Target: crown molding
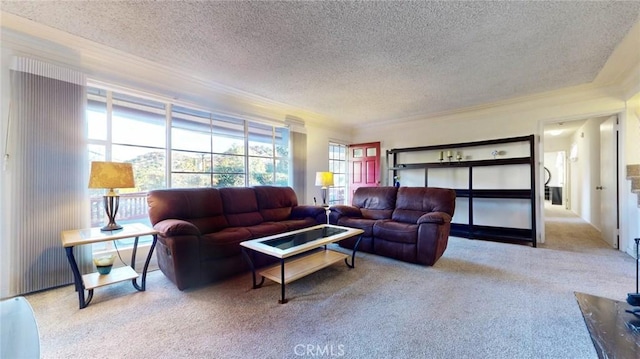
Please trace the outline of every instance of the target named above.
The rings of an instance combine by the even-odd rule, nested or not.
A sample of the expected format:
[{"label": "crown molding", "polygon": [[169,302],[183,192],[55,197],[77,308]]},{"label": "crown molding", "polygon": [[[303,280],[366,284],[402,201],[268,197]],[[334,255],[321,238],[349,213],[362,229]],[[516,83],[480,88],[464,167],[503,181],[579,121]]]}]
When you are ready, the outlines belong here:
[{"label": "crown molding", "polygon": [[290,116],[328,128],[344,128],[343,124],[320,114],[276,101],[208,80],[204,74],[197,74],[157,63],[50,27],[6,12],[0,12],[1,26],[2,46],[11,49],[17,54],[24,55],[51,62],[83,72],[90,78],[98,82],[111,83],[121,88],[142,89],[150,95],[206,106],[227,113],[248,117],[261,117],[284,122]]},{"label": "crown molding", "polygon": [[[322,128],[350,133],[358,127],[344,124],[338,119],[279,102],[207,80],[205,74],[196,74],[156,63],[12,14],[0,11],[2,46],[10,49],[20,55],[27,55],[44,61],[48,61],[83,72],[93,80],[116,85],[124,89],[141,89],[153,96],[168,98],[202,107],[208,107],[217,111],[252,118],[266,118],[286,123],[289,117]],[[384,126],[433,118],[469,119],[486,114],[502,113],[508,111],[533,109],[540,106],[553,106],[573,101],[585,100],[604,96],[628,98],[640,91],[640,52],[636,50],[640,39],[640,22],[638,22],[616,48],[597,77],[592,83],[474,106],[447,111],[431,113],[423,113],[401,118],[367,123],[366,126]]]},{"label": "crown molding", "polygon": [[605,97],[611,97],[620,99],[622,101],[623,96],[620,87],[611,85],[601,86],[591,83],[555,90],[519,97],[468,107],[447,111],[437,112],[426,114],[422,114],[386,121],[381,121],[367,124],[367,126],[386,126],[404,123],[420,121],[437,118],[446,119],[465,120],[494,115],[512,112],[521,112],[529,110],[533,110],[543,107],[552,107],[572,102],[585,101]]}]

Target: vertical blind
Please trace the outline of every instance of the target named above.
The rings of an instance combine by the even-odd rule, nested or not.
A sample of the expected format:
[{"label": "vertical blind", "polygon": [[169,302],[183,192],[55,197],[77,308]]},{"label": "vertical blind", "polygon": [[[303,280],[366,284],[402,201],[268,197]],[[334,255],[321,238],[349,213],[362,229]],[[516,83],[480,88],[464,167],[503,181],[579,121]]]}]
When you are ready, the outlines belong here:
[{"label": "vertical blind", "polygon": [[[7,137],[7,160],[3,192],[7,195],[6,213],[2,216],[2,226],[6,228],[9,253],[2,253],[2,262],[9,261],[11,273],[8,296],[32,292],[71,283],[73,278],[60,237],[63,230],[84,228],[88,226],[87,183],[88,176],[85,125],[85,78],[83,74],[32,59],[15,57],[11,66],[10,110]],[[90,248],[78,248],[75,253],[82,269],[86,271],[90,265]]]}]

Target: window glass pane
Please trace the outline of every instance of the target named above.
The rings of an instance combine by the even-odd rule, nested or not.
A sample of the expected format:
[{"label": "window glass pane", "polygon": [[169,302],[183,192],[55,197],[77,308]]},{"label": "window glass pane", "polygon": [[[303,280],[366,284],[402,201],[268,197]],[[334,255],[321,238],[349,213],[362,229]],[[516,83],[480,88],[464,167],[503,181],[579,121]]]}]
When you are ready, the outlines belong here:
[{"label": "window glass pane", "polygon": [[[90,189],[89,190],[90,204],[90,211],[91,227],[103,226],[102,221],[106,218],[103,203],[103,196],[107,191],[104,189]],[[105,145],[88,144],[89,161],[105,161]],[[97,246],[102,248],[105,246],[103,245]]]},{"label": "window glass pane", "polygon": [[221,173],[219,174],[213,174],[213,187],[245,187],[245,174],[237,174]]},{"label": "window glass pane", "polygon": [[288,157],[289,155],[290,140],[289,133],[289,129],[280,127],[275,127],[275,141],[276,157]]},{"label": "window glass pane", "polygon": [[210,153],[187,152],[181,151],[172,151],[172,163],[171,172],[178,172],[205,173],[211,173],[212,167],[211,168],[212,156]]},{"label": "window glass pane", "polygon": [[272,158],[265,158],[249,157],[249,186],[260,185],[272,185],[274,181],[274,162]]},{"label": "window glass pane", "polygon": [[177,173],[173,173],[171,187],[174,188],[204,187],[211,187],[211,174],[193,174]]},{"label": "window glass pane", "polygon": [[245,138],[244,131],[244,121],[240,120],[225,118],[215,117],[213,123],[213,131],[212,148],[214,153],[236,154],[245,155],[244,145]]},{"label": "window glass pane", "polygon": [[[122,94],[114,94],[114,99],[112,121],[112,140],[114,143],[165,148],[165,129],[165,115],[164,104],[147,100],[133,98]],[[123,100],[116,100],[116,98],[123,98]]]},{"label": "window glass pane", "polygon": [[275,185],[280,186],[289,186],[289,163],[288,159],[276,159],[276,176]]},{"label": "window glass pane", "polygon": [[136,188],[132,189],[121,189],[119,193],[140,192],[145,192],[149,190],[164,188],[166,187],[165,171],[166,169],[165,164],[166,160],[165,151],[162,149],[156,149],[131,146],[113,145],[112,150],[112,161],[117,162],[128,162],[132,163]]},{"label": "window glass pane", "polygon": [[249,151],[249,155],[257,156],[272,157],[274,156],[273,147],[273,137],[274,135],[272,126],[254,123],[249,123],[248,128]]},{"label": "window glass pane", "polygon": [[213,173],[238,173],[243,174],[245,173],[244,156],[228,155],[214,155],[214,162]]},{"label": "window glass pane", "polygon": [[346,164],[346,154],[347,146],[342,144],[330,143],[329,146],[329,170],[334,173],[334,185],[329,189],[328,198],[328,202],[330,205],[337,204],[345,204],[347,200],[346,195],[347,187]]},{"label": "window glass pane", "polygon": [[90,161],[105,161],[106,157],[106,152],[105,145],[92,144],[88,144],[88,157]]},{"label": "window glass pane", "polygon": [[103,99],[95,100],[89,99],[86,113],[87,119],[88,139],[93,140],[107,140],[107,119],[106,98],[101,98]]},{"label": "window glass pane", "polygon": [[171,143],[173,149],[198,151],[203,152],[212,152],[212,137],[211,114],[200,111],[176,106],[173,106],[172,119]]}]

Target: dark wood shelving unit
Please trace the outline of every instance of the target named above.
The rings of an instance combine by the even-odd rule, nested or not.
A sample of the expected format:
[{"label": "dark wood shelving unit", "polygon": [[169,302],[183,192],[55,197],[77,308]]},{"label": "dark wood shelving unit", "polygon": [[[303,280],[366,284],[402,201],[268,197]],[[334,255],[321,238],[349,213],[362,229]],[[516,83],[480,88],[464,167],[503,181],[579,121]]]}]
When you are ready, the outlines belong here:
[{"label": "dark wood shelving unit", "polygon": [[[530,242],[533,247],[537,247],[536,217],[535,156],[534,135],[525,136],[481,141],[429,146],[392,149],[386,151],[387,167],[391,174],[390,178],[395,186],[396,176],[404,170],[424,169],[424,186],[429,186],[429,170],[436,168],[440,170],[448,168],[468,168],[468,188],[454,188],[458,198],[467,198],[469,202],[468,224],[452,223],[451,235],[473,239],[515,242]],[[511,143],[528,143],[529,156],[523,157],[501,158],[463,161],[449,161],[414,163],[398,163],[398,154],[409,152],[422,152],[442,150],[450,150],[483,146],[505,144]],[[491,226],[474,224],[474,209],[473,202],[474,198],[491,199],[524,199],[530,201],[531,219],[529,228],[515,228],[507,226]],[[505,188],[475,189],[473,182],[473,170],[478,167],[520,165],[528,165],[530,182],[528,188],[509,189]]]}]

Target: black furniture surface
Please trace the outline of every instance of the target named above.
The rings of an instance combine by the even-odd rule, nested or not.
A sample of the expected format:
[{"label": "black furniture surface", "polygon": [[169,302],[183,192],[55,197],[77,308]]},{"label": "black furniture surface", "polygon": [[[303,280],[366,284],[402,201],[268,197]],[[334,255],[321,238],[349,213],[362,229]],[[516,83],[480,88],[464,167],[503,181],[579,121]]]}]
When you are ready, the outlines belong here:
[{"label": "black furniture surface", "polygon": [[577,292],[576,291],[575,295],[595,348],[599,358],[640,358],[640,318],[626,311],[635,309],[635,308],[624,302]]},{"label": "black furniture surface", "polygon": [[[536,218],[536,188],[535,167],[536,163],[534,135],[452,144],[393,149],[386,151],[387,168],[391,171],[389,178],[395,181],[406,170],[424,169],[424,186],[429,187],[429,172],[436,169],[440,170],[445,168],[456,169],[462,168],[468,171],[468,184],[463,188],[455,188],[457,198],[468,198],[468,223],[451,223],[451,235],[460,237],[476,239],[530,242],[533,247],[537,247]],[[474,199],[527,200],[530,205],[530,224],[528,228],[521,228],[511,227],[508,222],[501,226],[489,225],[480,225],[474,221]],[[444,158],[439,161],[427,162],[405,162],[400,160],[399,155],[409,153],[415,157],[416,153],[430,153],[433,159],[437,158],[434,153],[439,150],[443,150],[449,153],[464,149],[502,147],[499,145],[519,144],[525,144],[528,148],[528,155],[523,157],[509,157],[496,152],[491,159],[468,160],[461,158]],[[491,189],[481,188],[474,188],[474,169],[491,167],[496,169],[502,166],[526,165],[528,171],[529,183],[515,189],[501,187],[499,178],[496,179],[496,187]]]}]

